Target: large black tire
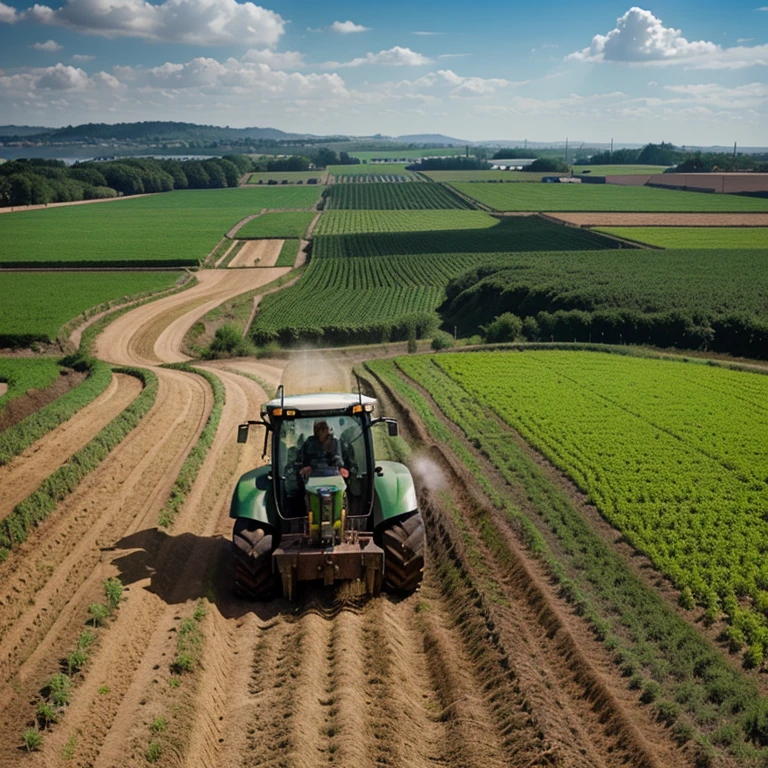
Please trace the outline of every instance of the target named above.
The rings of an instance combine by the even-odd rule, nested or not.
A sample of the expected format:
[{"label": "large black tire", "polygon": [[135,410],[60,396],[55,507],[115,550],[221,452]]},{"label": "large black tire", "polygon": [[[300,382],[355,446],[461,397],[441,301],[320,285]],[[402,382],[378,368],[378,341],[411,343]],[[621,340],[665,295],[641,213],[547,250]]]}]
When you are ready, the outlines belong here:
[{"label": "large black tire", "polygon": [[401,518],[385,529],[382,535],[382,547],[385,553],[384,586],[388,591],[408,594],[413,593],[422,581],[424,564],[424,523],[420,512],[416,512],[406,518]]},{"label": "large black tire", "polygon": [[275,593],[277,580],[272,570],[273,537],[256,521],[239,517],[235,522],[233,530],[233,568],[234,572],[233,591],[239,597],[256,600],[270,599]]}]

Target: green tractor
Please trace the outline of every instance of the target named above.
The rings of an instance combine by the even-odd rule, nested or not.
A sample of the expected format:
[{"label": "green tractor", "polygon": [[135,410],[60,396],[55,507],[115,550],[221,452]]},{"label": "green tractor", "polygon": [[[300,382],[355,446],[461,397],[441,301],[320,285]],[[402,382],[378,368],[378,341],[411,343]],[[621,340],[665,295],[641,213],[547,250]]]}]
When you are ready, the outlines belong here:
[{"label": "green tractor", "polygon": [[271,433],[271,464],[251,470],[240,478],[233,495],[230,512],[233,519],[234,586],[236,594],[252,599],[268,599],[281,588],[286,599],[295,600],[298,582],[321,580],[326,587],[340,581],[359,581],[370,595],[378,595],[382,588],[399,593],[412,593],[421,582],[424,562],[424,528],[410,471],[400,463],[374,460],[372,427],[386,423],[390,437],[398,434],[397,421],[387,418],[372,418],[376,400],[361,394],[325,393],[285,396],[281,386],[278,397],[261,406],[261,419],[239,425],[238,442],[247,441],[250,424],[266,426],[264,457]]}]

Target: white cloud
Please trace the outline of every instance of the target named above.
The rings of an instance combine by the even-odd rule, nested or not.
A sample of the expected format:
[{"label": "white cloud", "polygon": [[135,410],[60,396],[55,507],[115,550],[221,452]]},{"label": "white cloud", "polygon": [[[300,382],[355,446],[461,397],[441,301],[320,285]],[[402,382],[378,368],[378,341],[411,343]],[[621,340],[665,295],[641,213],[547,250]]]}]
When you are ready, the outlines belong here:
[{"label": "white cloud", "polygon": [[51,39],[43,43],[33,43],[30,47],[36,50],[48,52],[54,52],[62,50],[63,46]]},{"label": "white cloud", "polygon": [[453,88],[449,94],[454,97],[467,96],[483,96],[492,94],[501,89],[526,84],[527,80],[515,82],[500,78],[463,77],[450,70],[438,70],[436,75]]},{"label": "white cloud", "polygon": [[2,2],[0,2],[0,23],[7,23],[12,24],[17,22],[22,18],[15,8],[9,6]]},{"label": "white cloud", "polygon": [[234,0],[165,0],[161,5],[153,5],[143,0],[68,0],[62,7],[55,9],[42,5],[35,5],[23,14],[24,18],[43,24],[65,26],[87,34],[101,35],[108,38],[125,37],[138,37],[146,40],[203,45],[226,44],[261,45],[273,46],[283,33],[285,23],[280,15],[249,2],[239,3]]},{"label": "white cloud", "polygon": [[[747,84],[730,88],[719,84],[712,83],[706,84],[665,86],[666,91],[686,97],[685,102],[692,101],[725,110],[752,109],[765,109],[768,105],[768,84],[754,82]],[[683,103],[682,98],[678,102]]]},{"label": "white cloud", "polygon": [[646,62],[682,59],[714,53],[719,48],[715,43],[703,41],[690,42],[683,37],[680,30],[664,27],[662,22],[650,12],[637,7],[633,7],[617,20],[617,26],[606,35],[595,35],[590,46],[581,51],[570,54],[569,58],[590,61]]},{"label": "white cloud", "polygon": [[370,30],[371,28],[356,24],[351,21],[339,22],[341,21],[336,21],[330,26],[330,30],[341,34],[349,34],[365,32]]},{"label": "white cloud", "polygon": [[304,58],[302,53],[294,51],[276,52],[269,49],[249,49],[242,57],[243,61],[268,64],[272,69],[297,69],[305,66]]},{"label": "white cloud", "polygon": [[768,12],[768,6],[762,6],[764,7],[759,7],[756,9],[757,11]]},{"label": "white cloud", "polygon": [[351,68],[369,64],[391,66],[421,66],[431,63],[430,59],[408,48],[394,46],[393,48],[375,53],[368,53],[364,56],[345,62],[328,62],[323,65],[327,69],[346,68]]},{"label": "white cloud", "polygon": [[53,90],[80,90],[86,87],[89,81],[88,74],[81,69],[59,63],[52,67],[46,68],[38,71],[39,76],[36,81],[35,86],[39,88]]},{"label": "white cloud", "polygon": [[82,62],[86,62],[93,61],[96,57],[92,55],[79,54],[75,54],[71,57],[73,61]]},{"label": "white cloud", "polygon": [[453,54],[441,54],[436,57],[439,59],[462,58],[474,55],[470,53],[455,53]]},{"label": "white cloud", "polygon": [[424,31],[413,31],[412,34],[418,36],[438,36],[443,34],[442,32]]},{"label": "white cloud", "polygon": [[748,47],[742,46],[725,48],[711,41],[688,41],[679,30],[667,27],[649,11],[637,7],[633,7],[617,20],[617,26],[605,35],[595,35],[589,47],[570,54],[566,59],[578,60],[588,62],[614,62],[635,65],[645,65],[662,66],[679,64],[688,69],[740,69],[752,66],[768,66],[768,45]]}]

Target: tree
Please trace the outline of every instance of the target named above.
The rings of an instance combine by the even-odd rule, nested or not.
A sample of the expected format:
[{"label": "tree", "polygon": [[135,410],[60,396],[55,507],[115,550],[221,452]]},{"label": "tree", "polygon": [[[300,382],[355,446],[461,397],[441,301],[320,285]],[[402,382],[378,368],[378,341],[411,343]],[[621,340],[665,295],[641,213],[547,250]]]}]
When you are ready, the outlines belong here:
[{"label": "tree", "polygon": [[520,336],[523,326],[522,320],[514,314],[508,312],[500,315],[486,326],[480,326],[481,333],[487,342],[490,343],[513,341]]},{"label": "tree", "polygon": [[552,172],[567,173],[570,169],[566,162],[557,158],[538,158],[524,169],[527,172]]}]

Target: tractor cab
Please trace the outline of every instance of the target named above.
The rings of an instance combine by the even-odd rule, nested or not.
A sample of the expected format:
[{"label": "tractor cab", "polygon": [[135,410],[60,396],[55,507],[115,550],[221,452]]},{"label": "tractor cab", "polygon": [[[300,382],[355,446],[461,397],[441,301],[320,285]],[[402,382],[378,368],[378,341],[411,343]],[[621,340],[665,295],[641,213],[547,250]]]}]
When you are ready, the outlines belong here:
[{"label": "tractor cab", "polygon": [[[380,543],[388,530],[390,536],[407,537],[403,525],[409,517],[423,529],[410,473],[402,464],[375,460],[371,427],[387,423],[389,435],[397,435],[397,422],[387,418],[372,418],[376,400],[359,394],[332,393],[286,396],[281,391],[280,396],[262,405],[261,420],[240,425],[238,436],[240,442],[247,440],[249,424],[260,424],[266,427],[264,455],[271,435],[271,465],[253,470],[241,478],[234,494],[230,515],[236,519],[234,531],[236,589],[244,595],[258,597],[267,592],[271,577],[279,575],[284,595],[292,600],[298,582],[322,579],[326,586],[338,581],[360,580],[370,594],[378,594],[385,580],[385,552]],[[423,536],[417,536],[414,557],[404,560],[410,549],[400,548],[393,561],[393,577],[405,582],[394,587],[407,591],[419,583],[423,564]],[[269,572],[264,564],[270,555]]]}]

